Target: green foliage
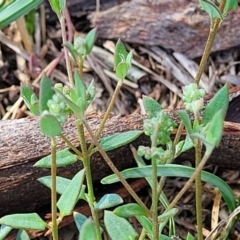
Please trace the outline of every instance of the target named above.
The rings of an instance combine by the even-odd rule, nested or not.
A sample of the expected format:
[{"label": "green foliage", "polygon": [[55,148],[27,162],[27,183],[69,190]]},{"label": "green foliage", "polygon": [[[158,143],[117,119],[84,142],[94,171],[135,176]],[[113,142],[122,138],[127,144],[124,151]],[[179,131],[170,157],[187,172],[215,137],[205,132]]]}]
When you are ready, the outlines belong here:
[{"label": "green foliage", "polygon": [[147,96],[143,96],[143,103],[147,116],[150,118],[156,117],[157,113],[158,113],[163,110],[162,109],[161,105],[155,100]]},{"label": "green foliage", "polygon": [[80,231],[81,228],[83,224],[87,219],[87,217],[82,214],[77,212],[73,212],[73,214],[74,220],[78,230]]},{"label": "green foliage", "polygon": [[16,240],[30,240],[30,238],[26,231],[24,230],[19,230],[16,237]]},{"label": "green foliage", "polygon": [[85,174],[85,169],[82,169],[81,171],[76,174],[69,184],[66,189],[61,196],[57,203],[57,207],[59,208],[60,212],[60,217],[62,218],[71,214],[76,203],[78,199],[83,182]]},{"label": "green foliage", "polygon": [[5,238],[11,231],[12,229],[13,228],[8,226],[2,225],[0,227],[0,239],[5,239]]},{"label": "green foliage", "polygon": [[142,215],[147,216],[147,214],[143,208],[137,204],[135,203],[128,203],[130,204],[126,204],[118,207],[113,211],[114,213],[115,214],[120,217],[127,218],[132,217],[138,215]]},{"label": "green foliage", "polygon": [[51,5],[52,10],[56,13],[59,18],[62,15],[66,5],[66,0],[49,0],[49,2]]},{"label": "green foliage", "polygon": [[[68,149],[64,149],[62,150],[61,150],[56,153],[57,163],[57,167],[61,167],[69,165],[74,163],[78,160],[77,159],[76,155],[72,154]],[[33,165],[36,167],[47,168],[51,168],[51,155],[49,155],[45,157],[38,161]]]},{"label": "green foliage", "polygon": [[95,28],[91,30],[87,35],[85,39],[85,42],[86,52],[88,55],[91,51],[94,45],[96,38],[96,28]]},{"label": "green foliage", "polygon": [[100,144],[102,148],[104,151],[109,151],[118,148],[127,144],[133,141],[139,137],[142,133],[142,131],[138,130],[131,130],[133,131],[129,131],[121,133],[114,134],[106,137],[103,137],[100,142]]},{"label": "green foliage", "polygon": [[199,0],[200,3],[203,9],[208,13],[211,18],[218,18],[223,19],[222,15],[220,11],[216,5],[210,0]]},{"label": "green foliage", "polygon": [[12,227],[13,228],[20,229],[37,230],[44,231],[47,226],[47,224],[35,213],[32,213],[28,214],[13,214],[5,216],[1,218],[0,219],[0,224]]},{"label": "green foliage", "polygon": [[95,224],[91,219],[87,219],[82,225],[80,229],[80,231],[79,240],[90,240],[88,239],[94,240],[98,240],[96,232]]},{"label": "green foliage", "polygon": [[119,217],[112,212],[110,211],[105,210],[104,213],[104,223],[106,227],[108,233],[112,240],[123,240],[130,239],[134,240],[138,235],[132,226],[126,219]]},{"label": "green foliage", "polygon": [[95,206],[94,209],[98,211],[101,210],[113,207],[118,205],[122,203],[123,203],[123,199],[117,194],[105,194],[99,201]]},{"label": "green foliage", "polygon": [[12,1],[4,7],[0,9],[0,29],[4,28],[5,27],[11,23],[15,21],[22,16],[23,16],[33,9],[37,7],[43,1],[41,0],[23,0],[25,1],[19,0],[14,0],[16,1]]},{"label": "green foliage", "polygon": [[[221,193],[230,211],[234,210],[236,206],[236,203],[235,198],[233,192],[226,182],[225,183],[222,179],[218,177],[213,174],[203,171],[201,173],[201,180],[209,183],[219,188],[219,190]],[[172,164],[167,164],[163,165],[159,165],[157,168],[157,175],[159,176],[176,177],[187,177],[187,178],[191,177],[195,170],[194,168],[189,167],[180,165]],[[142,178],[151,177],[152,175],[152,171],[151,166],[146,166],[142,167],[138,167],[125,170],[121,172],[121,174],[125,179],[134,178]],[[106,177],[101,180],[102,185],[103,184],[111,184],[119,181],[119,178],[114,174],[111,175]]]}]

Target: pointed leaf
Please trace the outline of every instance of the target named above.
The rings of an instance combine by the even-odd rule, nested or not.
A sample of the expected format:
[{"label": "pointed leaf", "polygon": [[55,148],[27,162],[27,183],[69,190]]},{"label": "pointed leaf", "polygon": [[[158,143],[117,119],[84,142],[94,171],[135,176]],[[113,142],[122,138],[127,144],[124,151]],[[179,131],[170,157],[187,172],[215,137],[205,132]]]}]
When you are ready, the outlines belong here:
[{"label": "pointed leaf", "polygon": [[81,171],[77,173],[71,181],[67,188],[63,193],[57,203],[57,207],[59,208],[61,217],[63,217],[71,214],[74,207],[78,199],[79,194],[82,186],[85,175],[85,169],[82,169]]},{"label": "pointed leaf", "polygon": [[214,18],[218,18],[222,19],[222,17],[221,13],[216,5],[210,0],[199,0],[200,3],[202,7],[209,15],[212,19]]},{"label": "pointed leaf", "polygon": [[229,95],[228,86],[226,85],[223,87],[218,91],[207,105],[205,110],[203,114],[202,124],[205,126],[210,122],[213,117],[218,111],[222,109],[224,114],[224,118],[227,111],[229,100]]},{"label": "pointed leaf", "polygon": [[91,219],[87,219],[83,224],[80,230],[79,240],[95,240],[99,239],[97,237],[95,225],[95,224]]},{"label": "pointed leaf", "polygon": [[65,8],[66,2],[66,0],[49,0],[51,6],[53,11],[57,14],[57,15],[59,18],[60,14],[62,14]]},{"label": "pointed leaf", "polygon": [[94,209],[96,210],[100,210],[110,208],[118,205],[122,203],[123,203],[123,199],[117,194],[105,194],[99,201],[95,206]]},{"label": "pointed leaf", "polygon": [[116,68],[116,73],[117,79],[118,77],[121,81],[122,80],[126,77],[128,69],[128,67],[126,63],[124,62],[122,62],[118,64]]},{"label": "pointed leaf", "polygon": [[62,128],[59,122],[56,117],[50,114],[45,114],[41,116],[40,121],[40,129],[43,134],[49,137],[53,137],[57,136],[62,132]]},{"label": "pointed leaf", "polygon": [[131,130],[133,131],[129,131],[121,133],[114,134],[110,136],[104,137],[101,139],[100,144],[104,151],[109,151],[118,148],[127,144],[133,141],[139,137],[143,132],[139,130]]},{"label": "pointed leaf", "polygon": [[158,112],[162,111],[162,108],[160,104],[155,100],[147,96],[143,96],[143,103],[146,113],[150,119],[151,118],[154,117]]},{"label": "pointed leaf", "polygon": [[49,109],[47,103],[49,99],[51,99],[55,92],[54,91],[52,88],[53,86],[50,79],[46,76],[44,75],[41,80],[40,85],[39,102],[39,107],[41,114],[44,110],[48,110]]},{"label": "pointed leaf", "polygon": [[122,55],[125,61],[126,60],[127,54],[126,48],[125,47],[121,40],[119,39],[117,43],[116,42],[116,46],[114,56],[114,69],[115,71],[117,67],[122,61]]},{"label": "pointed leaf", "polygon": [[29,214],[15,214],[7,215],[1,218],[0,219],[0,224],[6,225],[12,227],[12,228],[21,229],[36,230],[40,230],[44,231],[47,226],[46,222],[45,222],[35,213],[31,213]]},{"label": "pointed leaf", "polygon": [[[56,190],[58,194],[62,195],[67,188],[71,182],[71,180],[63,177],[57,176],[56,179]],[[52,187],[52,177],[50,176],[46,176],[36,179],[43,184],[51,189]],[[78,199],[82,199],[86,200],[85,193],[86,186],[84,185],[83,184],[79,194]]]},{"label": "pointed leaf", "polygon": [[133,57],[133,50],[131,50],[128,54],[126,58],[126,61],[125,61],[127,65],[128,70],[131,66],[132,59]]},{"label": "pointed leaf", "polygon": [[86,87],[78,72],[76,71],[75,70],[74,77],[75,87],[75,91],[78,97],[79,98],[86,99]]},{"label": "pointed leaf", "polygon": [[189,116],[185,110],[182,110],[178,111],[178,114],[183,122],[183,123],[185,127],[188,132],[188,134],[192,134],[193,132],[191,121],[189,117]]},{"label": "pointed leaf", "polygon": [[86,49],[88,55],[91,51],[94,45],[94,43],[96,39],[96,28],[95,28],[91,30],[87,35],[85,39]]},{"label": "pointed leaf", "polygon": [[[68,149],[64,149],[59,151],[56,153],[57,163],[56,161],[57,167],[61,167],[69,165],[74,163],[77,162],[77,158],[76,155],[72,154]],[[51,155],[48,155],[35,163],[34,166],[37,167],[47,168],[51,168]]]},{"label": "pointed leaf", "polygon": [[26,231],[24,230],[19,230],[16,237],[16,240],[30,240],[30,238]]},{"label": "pointed leaf", "polygon": [[108,233],[112,240],[118,240],[135,239],[138,235],[130,223],[125,219],[117,216],[113,213],[110,211],[105,210],[104,213],[104,222]]},{"label": "pointed leaf", "polygon": [[227,0],[224,7],[224,11],[227,11],[225,12],[232,10],[236,10],[238,6],[238,0]]},{"label": "pointed leaf", "polygon": [[136,218],[147,232],[147,233],[151,234],[152,232],[152,223],[149,218],[143,215],[136,215]]},{"label": "pointed leaf", "polygon": [[12,229],[12,227],[7,226],[3,225],[1,226],[0,227],[0,239],[5,239],[5,237],[9,234]]},{"label": "pointed leaf", "polygon": [[158,217],[159,220],[164,221],[166,219],[168,219],[174,216],[178,213],[178,209],[177,208],[173,208],[164,213],[159,216]]},{"label": "pointed leaf", "polygon": [[126,204],[118,207],[113,211],[114,213],[115,214],[120,217],[127,218],[138,215],[143,215],[147,216],[147,214],[143,208],[137,204],[135,203],[128,203],[130,204]]},{"label": "pointed leaf", "polygon": [[84,215],[80,213],[74,211],[73,214],[74,220],[78,230],[79,232],[83,224],[87,219],[88,218]]},{"label": "pointed leaf", "polygon": [[75,62],[77,61],[77,54],[78,54],[74,47],[72,43],[68,42],[65,44],[65,45],[68,50],[70,53]]},{"label": "pointed leaf", "polygon": [[186,239],[187,240],[194,240],[195,239],[194,236],[189,233],[188,232]]},{"label": "pointed leaf", "polygon": [[[209,183],[219,188],[220,191],[224,199],[228,206],[228,207],[231,211],[235,209],[236,205],[234,194],[228,184],[226,183],[220,178],[210,173],[203,171],[201,173],[201,180]],[[195,170],[196,169],[190,167],[174,164],[166,164],[164,165],[159,165],[157,168],[157,175],[159,176],[174,177],[185,177],[190,178],[194,172]],[[134,178],[151,177],[152,175],[152,167],[150,166],[147,166],[143,167],[138,167],[125,170],[121,172],[121,175],[126,179],[130,178]],[[111,175],[106,177],[101,180],[102,185],[103,184],[109,184],[120,181],[119,180],[119,178],[114,174]]]}]

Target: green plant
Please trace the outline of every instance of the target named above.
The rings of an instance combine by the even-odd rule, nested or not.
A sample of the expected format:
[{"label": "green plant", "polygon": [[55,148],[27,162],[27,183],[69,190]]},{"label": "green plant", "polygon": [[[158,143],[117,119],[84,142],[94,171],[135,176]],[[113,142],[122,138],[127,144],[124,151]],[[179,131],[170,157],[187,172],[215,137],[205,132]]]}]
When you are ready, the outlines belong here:
[{"label": "green plant", "polygon": [[[198,234],[198,239],[202,239],[201,226],[201,180],[218,187],[228,207],[230,212],[235,211],[233,215],[237,215],[235,197],[230,187],[218,177],[202,170],[213,150],[219,143],[221,139],[224,118],[228,105],[228,87],[224,86],[205,107],[203,103],[205,92],[197,87],[218,28],[229,10],[236,8],[237,1],[220,1],[219,7],[209,0],[200,0],[202,7],[208,12],[212,19],[212,27],[196,79],[196,83],[185,87],[183,97],[187,109],[179,111],[181,122],[175,140],[170,139],[172,131],[177,125],[155,100],[145,96],[143,101],[147,116],[143,124],[143,131],[138,130],[112,135],[99,139],[131,63],[134,51],[127,52],[123,43],[119,40],[116,45],[114,60],[114,69],[119,80],[108,108],[96,132],[93,133],[85,117],[86,110],[91,103],[95,95],[95,89],[93,80],[87,87],[83,81],[83,62],[91,51],[96,37],[96,28],[89,32],[85,38],[76,36],[73,43],[66,42],[64,11],[66,3],[64,0],[50,0],[51,6],[56,13],[60,21],[70,87],[59,84],[52,85],[51,80],[44,75],[41,80],[39,98],[28,86],[22,86],[21,92],[27,106],[34,115],[39,116],[39,125],[42,133],[51,139],[51,155],[44,158],[36,163],[34,167],[51,168],[51,176],[47,176],[37,179],[43,184],[51,189],[52,222],[46,223],[36,213],[26,214],[13,214],[1,218],[0,240],[4,238],[13,228],[21,229],[18,233],[18,239],[27,239],[27,232],[22,229],[41,230],[48,228],[54,240],[58,240],[58,226],[64,217],[73,214],[76,225],[80,233],[78,238],[82,240],[89,239],[102,240],[102,229],[99,220],[99,212],[104,210],[104,223],[109,236],[114,240],[136,239],[138,234],[129,221],[129,217],[136,217],[143,229],[138,239],[171,239],[176,233],[174,218],[178,211],[176,204],[195,179]],[[115,174],[102,179],[102,184],[109,184],[120,180],[136,202],[120,205],[124,202],[118,194],[106,194],[97,202],[95,198],[90,165],[90,156],[98,150],[106,162]],[[138,167],[124,170],[120,173],[109,158],[106,152],[122,146],[139,137],[144,132],[150,138],[151,146],[139,146],[137,150],[132,147],[132,151]],[[152,204],[149,210],[135,192],[130,187],[126,180],[129,178],[145,178],[148,182],[152,192]],[[170,204],[163,190],[165,179],[170,176],[189,178],[188,182]],[[78,133],[80,149],[76,148],[63,133],[63,124],[71,113],[75,116],[76,129]],[[193,147],[195,148],[196,169],[173,164],[174,158]],[[80,160],[83,164],[83,168],[71,180],[56,175],[57,167],[62,167]],[[86,201],[91,209],[92,219],[73,211],[75,204],[80,199]],[[56,152],[57,135],[66,143],[72,152],[67,149]],[[69,53],[79,70],[72,74]],[[85,133],[86,129],[93,140],[89,147],[86,143]],[[184,140],[179,141],[183,125],[187,132]],[[168,237],[162,233],[167,223],[169,227]],[[164,212],[159,213],[158,208],[159,203],[165,208]],[[202,157],[202,144],[205,144],[205,151]],[[187,240],[195,239],[188,233]],[[62,196],[57,201],[57,192]],[[148,166],[144,160],[151,161]],[[9,21],[14,18],[5,17]],[[107,209],[117,207],[112,211]],[[233,226],[229,222],[227,226]],[[83,184],[85,179],[87,185]],[[203,111],[202,119],[200,116]]]}]

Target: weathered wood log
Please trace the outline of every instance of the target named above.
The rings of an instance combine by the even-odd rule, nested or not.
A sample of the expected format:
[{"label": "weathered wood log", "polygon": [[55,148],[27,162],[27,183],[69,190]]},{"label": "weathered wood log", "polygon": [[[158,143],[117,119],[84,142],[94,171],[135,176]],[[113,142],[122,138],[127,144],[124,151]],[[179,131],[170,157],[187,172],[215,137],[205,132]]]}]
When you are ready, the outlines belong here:
[{"label": "weathered wood log", "polygon": [[[36,179],[42,176],[50,174],[49,170],[33,167],[34,163],[41,158],[50,154],[49,140],[39,132],[38,123],[38,119],[34,118],[26,118],[24,119],[0,121],[0,137],[1,135],[0,149],[0,216],[10,213],[17,212],[26,212],[33,211],[37,208],[49,202],[50,195],[50,191],[39,183]],[[229,168],[236,168],[240,166],[240,128],[239,124],[227,123],[220,146],[214,152],[209,162],[215,164]],[[103,136],[135,129],[141,129],[143,120],[143,116],[137,115],[132,115],[125,117],[118,116],[110,118],[107,123],[102,135]],[[127,168],[134,165],[134,161],[129,146],[125,146],[108,153],[112,160],[119,170]],[[94,182],[99,180],[111,172],[107,165],[97,152],[92,158],[91,163]],[[67,137],[72,141],[75,146],[78,146],[78,139],[73,119],[71,118],[65,125],[64,130]],[[81,162],[70,166],[59,168],[58,175],[71,178],[82,166]],[[93,131],[97,128],[102,117],[92,113],[88,118],[89,123]],[[148,139],[142,135],[132,144],[136,147],[140,144],[149,144]],[[193,152],[190,151],[179,157],[178,161],[192,160]],[[58,142],[58,150],[67,147],[60,139]],[[170,113],[176,120],[176,111]],[[86,133],[88,144],[91,141],[89,135]]]},{"label": "weathered wood log", "polygon": [[[125,41],[147,45],[156,45],[179,52],[186,54],[188,57],[193,58],[201,56],[209,33],[210,23],[210,17],[202,10],[198,0],[183,0],[179,1],[171,0],[132,0],[98,13],[93,12],[89,17],[93,26],[98,28],[98,36],[101,38],[112,39],[116,39],[120,38]],[[213,52],[228,49],[234,47],[239,46],[240,30],[240,20],[239,18],[240,8],[229,13],[222,23],[212,49]]]}]

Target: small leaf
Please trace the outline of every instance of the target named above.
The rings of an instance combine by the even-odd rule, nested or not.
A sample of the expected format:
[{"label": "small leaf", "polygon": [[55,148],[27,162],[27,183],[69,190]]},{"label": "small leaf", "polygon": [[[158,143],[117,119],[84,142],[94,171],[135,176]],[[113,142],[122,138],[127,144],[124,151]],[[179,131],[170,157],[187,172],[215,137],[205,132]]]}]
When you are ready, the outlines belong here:
[{"label": "small leaf", "polygon": [[178,209],[177,208],[173,208],[168,211],[164,213],[159,216],[158,217],[159,220],[164,221],[166,219],[168,219],[174,216],[178,213]]},{"label": "small leaf", "polygon": [[88,218],[84,215],[80,213],[74,211],[73,214],[74,220],[76,225],[78,229],[79,232],[83,224],[87,219]]},{"label": "small leaf", "polygon": [[202,7],[209,15],[212,19],[214,18],[218,18],[223,19],[221,13],[216,5],[210,0],[199,0],[200,3]]},{"label": "small leaf", "polygon": [[57,136],[62,132],[62,128],[59,122],[56,117],[51,114],[45,114],[40,117],[40,129],[43,134],[49,137],[53,137]]},{"label": "small leaf", "polygon": [[[67,188],[71,182],[71,180],[63,177],[57,176],[56,179],[56,190],[58,194],[62,195]],[[50,176],[46,176],[36,179],[43,184],[51,189],[52,187],[52,177]],[[85,193],[86,186],[84,185],[83,184],[79,194],[78,199],[82,199],[86,200]]]},{"label": "small leaf", "polygon": [[194,236],[189,233],[188,232],[186,239],[187,240],[194,240],[195,239]]},{"label": "small leaf", "polygon": [[213,117],[218,111],[222,109],[224,114],[224,118],[227,111],[229,100],[229,93],[227,85],[226,85],[223,87],[218,91],[207,105],[205,110],[203,114],[202,124],[205,126],[210,122]]},{"label": "small leaf", "polygon": [[44,231],[47,226],[46,222],[45,222],[35,213],[31,213],[29,214],[15,214],[7,215],[1,218],[0,219],[0,224],[6,225],[12,227],[12,228],[21,229],[36,230],[40,230]]},{"label": "small leaf", "polygon": [[178,111],[178,114],[183,122],[184,125],[188,133],[188,134],[192,134],[193,132],[193,131],[190,118],[189,117],[189,116],[185,110],[182,110]]},{"label": "small leaf", "polygon": [[78,72],[76,71],[75,70],[74,77],[75,87],[75,91],[77,95],[78,98],[82,98],[82,99],[86,100],[86,87]]},{"label": "small leaf", "polygon": [[72,43],[69,42],[68,41],[65,45],[68,50],[70,53],[75,62],[77,61],[77,52],[74,47]]},{"label": "small leaf", "polygon": [[[220,191],[224,199],[227,204],[231,212],[235,209],[236,205],[234,194],[228,184],[226,183],[220,178],[210,173],[203,171],[201,171],[201,180],[209,183],[219,188]],[[160,176],[173,177],[187,177],[187,178],[191,177],[195,170],[195,169],[190,167],[174,164],[167,164],[163,165],[158,165],[157,170],[157,174],[160,178]],[[122,177],[126,179],[131,178],[141,178],[152,177],[152,167],[150,166],[146,166],[144,167],[138,167],[125,170],[121,172]],[[106,177],[101,180],[102,185],[103,184],[111,184],[117,182],[119,182],[119,178],[114,174],[111,175]]]},{"label": "small leaf", "polygon": [[223,112],[223,110],[219,110],[214,116],[210,123],[209,124],[207,128],[206,140],[211,143],[214,147],[218,146],[221,140],[222,136],[223,127],[223,123],[225,115]]},{"label": "small leaf", "polygon": [[125,61],[129,70],[130,66],[131,68],[131,63],[133,56],[133,50],[131,50],[128,54],[126,58],[126,61]]},{"label": "small leaf", "polygon": [[59,208],[61,217],[63,217],[71,214],[74,207],[78,199],[79,194],[82,186],[85,174],[85,169],[82,169],[81,171],[77,173],[71,181],[67,188],[63,193],[57,203],[57,207]]},{"label": "small leaf", "polygon": [[95,28],[91,30],[87,35],[85,39],[86,49],[88,55],[91,51],[94,45],[94,43],[96,39],[96,28]]},{"label": "small leaf", "polygon": [[118,207],[113,211],[114,213],[115,214],[120,217],[127,218],[138,215],[143,215],[147,216],[147,214],[143,208],[137,204],[135,203],[128,203],[130,204],[126,204]]},{"label": "small leaf", "polygon": [[1,226],[0,227],[0,239],[5,239],[6,236],[11,232],[12,228],[12,227],[7,226],[3,225]]},{"label": "small leaf", "polygon": [[39,102],[39,107],[41,114],[44,110],[48,110],[49,109],[47,103],[49,99],[51,99],[55,92],[54,91],[52,88],[53,86],[50,79],[46,76],[44,75],[41,80],[40,85]]},{"label": "small leaf", "polygon": [[130,223],[125,219],[117,216],[113,213],[110,211],[105,210],[104,213],[104,222],[108,233],[112,240],[118,240],[135,239],[138,235]]},{"label": "small leaf", "polygon": [[[237,9],[238,5],[238,0],[228,0],[225,2],[224,11],[225,12],[227,12],[228,11]],[[221,2],[221,0],[218,0],[218,2]]]},{"label": "small leaf", "polygon": [[99,201],[95,206],[94,209],[96,210],[100,210],[110,208],[118,205],[122,203],[123,203],[123,199],[117,194],[105,194]]},{"label": "small leaf", "polygon": [[124,62],[122,62],[118,64],[116,68],[116,73],[117,79],[118,77],[121,81],[122,80],[126,77],[128,69],[128,67],[126,63]]},{"label": "small leaf", "polygon": [[96,231],[95,224],[91,219],[87,219],[83,224],[80,230],[79,240],[95,240],[99,239],[97,237]]},{"label": "small leaf", "polygon": [[24,230],[19,230],[16,237],[16,240],[30,240],[30,238],[26,231]]},{"label": "small leaf", "polygon": [[49,0],[51,6],[53,11],[57,14],[58,17],[62,14],[65,8],[66,2],[65,0]]},{"label": "small leaf", "polygon": [[101,139],[100,144],[104,151],[109,151],[118,148],[127,144],[133,141],[139,137],[143,132],[139,130],[131,130],[133,131],[129,131],[121,133],[114,134],[110,136],[104,137]]},{"label": "small leaf", "polygon": [[143,96],[143,103],[146,113],[150,119],[151,118],[154,117],[158,112],[162,111],[162,108],[160,104],[155,100],[147,96]]},{"label": "small leaf", "polygon": [[152,223],[149,218],[143,215],[136,215],[136,218],[147,232],[148,234],[152,234]]},{"label": "small leaf", "polygon": [[114,69],[115,71],[117,67],[122,61],[122,55],[125,61],[126,60],[127,54],[126,48],[125,47],[121,40],[119,39],[117,43],[116,42],[116,46],[114,56]]},{"label": "small leaf", "polygon": [[[64,149],[57,152],[56,155],[57,163],[56,161],[57,167],[61,167],[69,165],[74,163],[77,162],[77,158],[76,155],[72,154],[68,149]],[[47,168],[51,168],[51,155],[48,155],[35,163],[34,166],[37,167]]]}]

